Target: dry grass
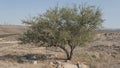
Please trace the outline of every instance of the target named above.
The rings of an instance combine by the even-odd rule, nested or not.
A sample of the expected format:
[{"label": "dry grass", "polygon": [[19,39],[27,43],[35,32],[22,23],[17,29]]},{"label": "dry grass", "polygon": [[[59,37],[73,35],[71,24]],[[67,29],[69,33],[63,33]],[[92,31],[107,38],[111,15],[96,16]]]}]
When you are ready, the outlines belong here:
[{"label": "dry grass", "polygon": [[[4,44],[4,45],[3,47],[1,43],[2,48],[8,47],[8,46],[10,47],[4,50],[0,50],[0,66],[4,66],[1,68],[5,68],[11,66],[11,68],[13,67],[18,68],[22,68],[20,67],[27,68],[45,68],[49,67],[50,68],[51,65],[49,65],[50,62],[54,62],[55,60],[54,58],[49,60],[43,60],[43,57],[41,61],[41,59],[36,59],[38,60],[38,64],[34,65],[31,60],[27,59],[23,61],[22,59],[21,61],[21,57],[30,55],[37,55],[35,56],[45,55],[46,53],[46,48],[44,47],[37,47],[25,45],[17,45],[16,43],[14,44],[9,44],[11,45]],[[100,46],[102,47],[98,46],[97,49],[95,46],[91,46],[91,47],[87,47],[77,48],[75,51],[73,59],[70,61],[68,62],[71,63],[76,64],[78,62],[83,63],[90,66],[92,68],[120,68],[117,66],[120,66],[120,53],[118,53],[116,52],[114,56],[114,49],[115,48],[109,47],[113,49],[112,50],[110,49],[107,50],[107,46],[105,50],[103,49],[106,47]],[[53,55],[57,54],[59,59],[56,60],[63,62],[65,57],[65,53],[64,55],[63,51],[59,50],[57,52],[53,50],[50,49],[48,50],[47,51],[48,54],[53,54]],[[104,51],[99,50],[99,48],[103,48],[102,50]],[[6,56],[8,58],[5,58]],[[97,50],[94,49],[96,48]],[[90,48],[92,47],[92,49]],[[4,58],[2,58],[3,56]],[[108,51],[109,50],[111,51]]]},{"label": "dry grass", "polygon": [[[88,45],[89,46],[83,47],[78,47],[75,51],[73,59],[70,61],[68,62],[71,63],[76,64],[78,62],[83,63],[90,66],[90,68],[119,68],[120,66],[120,44],[119,40],[120,35],[115,33],[119,33],[120,32],[111,31],[113,32],[112,34],[110,30],[109,32],[106,31],[101,32],[104,34],[103,32],[108,33],[109,36],[104,36],[101,37]],[[25,45],[19,45],[15,43],[10,44],[6,43],[8,44],[0,44],[0,68],[52,68],[50,64],[48,63],[53,62],[54,62],[56,58],[55,56],[48,60],[41,58],[41,59],[38,57],[40,59],[37,59],[38,63],[39,64],[33,64],[33,60],[29,60],[29,59],[21,60],[24,59],[25,57],[23,56],[34,55],[39,56],[43,56],[46,55],[46,48],[44,47],[37,47]],[[9,35],[10,33],[20,33],[24,31],[24,30],[25,29],[20,26],[0,26],[0,35],[8,34],[8,36],[3,39],[5,41],[10,41],[17,40],[15,39],[19,36],[13,35]],[[63,51],[59,49],[55,50],[55,48],[51,48],[47,50],[47,53],[50,54],[54,55],[57,54],[57,61],[59,61],[64,62],[65,57],[66,57]],[[2,42],[1,40],[0,42]],[[20,58],[22,57],[22,59]],[[116,37],[117,36],[119,37]],[[8,58],[5,58],[6,57]]]}]

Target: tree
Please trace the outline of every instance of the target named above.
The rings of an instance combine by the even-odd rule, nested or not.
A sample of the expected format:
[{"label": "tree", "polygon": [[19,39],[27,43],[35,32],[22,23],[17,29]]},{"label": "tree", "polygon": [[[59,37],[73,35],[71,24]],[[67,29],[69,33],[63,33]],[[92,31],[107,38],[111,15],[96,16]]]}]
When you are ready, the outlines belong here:
[{"label": "tree", "polygon": [[27,20],[23,20],[23,23],[27,24],[29,28],[23,35],[20,39],[24,44],[29,43],[35,44],[37,46],[55,46],[60,48],[65,52],[67,59],[67,60],[71,60],[73,55],[74,49],[79,46],[82,45],[83,45],[93,39],[93,37],[95,34],[95,30],[99,29],[101,26],[103,21],[102,16],[101,10],[98,8],[94,6],[89,6],[85,5],[79,6],[73,5],[73,7],[61,7],[61,8],[57,6],[55,8],[51,9],[49,9],[44,13],[32,18],[33,19]]}]

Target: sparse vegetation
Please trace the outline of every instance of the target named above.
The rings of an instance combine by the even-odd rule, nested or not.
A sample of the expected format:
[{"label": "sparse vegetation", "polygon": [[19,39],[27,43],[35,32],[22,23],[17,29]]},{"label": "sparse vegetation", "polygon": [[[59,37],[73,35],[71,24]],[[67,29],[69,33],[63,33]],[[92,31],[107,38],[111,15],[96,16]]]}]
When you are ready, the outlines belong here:
[{"label": "sparse vegetation", "polygon": [[[55,8],[49,9],[44,13],[37,16],[31,19],[25,20],[23,20],[23,23],[27,24],[27,28],[26,26],[10,25],[0,25],[0,68],[51,68],[55,68],[59,64],[63,65],[62,64],[66,63],[75,64],[80,63],[81,65],[84,64],[90,67],[91,68],[119,68],[120,66],[120,30],[98,30],[102,22],[101,13],[100,9],[96,7],[87,5],[83,5],[79,7],[75,6],[68,8],[70,7],[60,7],[56,6]],[[20,37],[20,40],[25,44],[19,44],[18,37]],[[65,58],[66,59],[71,61],[65,62],[64,62]],[[25,30],[28,29],[28,31]],[[97,33],[97,35],[94,34]],[[95,38],[94,39],[94,40],[91,39]],[[100,12],[100,17],[99,15]],[[100,18],[100,23],[99,21]]]},{"label": "sparse vegetation", "polygon": [[27,24],[29,26],[29,30],[28,31],[24,33],[23,37],[20,38],[20,39],[24,44],[28,43],[32,43],[38,46],[42,46],[49,47],[53,46],[61,48],[65,53],[67,57],[67,60],[71,60],[73,55],[74,49],[79,46],[83,45],[88,42],[92,40],[95,33],[94,31],[100,28],[102,24],[103,21],[102,16],[101,10],[98,7],[94,6],[90,6],[86,5],[78,6],[74,5],[73,7],[61,7],[61,8],[57,6],[55,8],[51,9],[49,9],[44,13],[30,20],[24,20],[23,23]]}]

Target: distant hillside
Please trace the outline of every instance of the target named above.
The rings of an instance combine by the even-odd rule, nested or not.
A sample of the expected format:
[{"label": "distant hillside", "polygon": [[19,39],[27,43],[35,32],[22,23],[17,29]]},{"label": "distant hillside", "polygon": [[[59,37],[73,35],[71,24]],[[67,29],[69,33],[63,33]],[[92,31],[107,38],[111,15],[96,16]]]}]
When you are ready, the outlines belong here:
[{"label": "distant hillside", "polygon": [[26,28],[25,26],[15,25],[0,25],[0,35],[7,34],[20,34],[24,32]]},{"label": "distant hillside", "polygon": [[[3,34],[19,34],[23,33],[26,29],[26,27],[21,25],[0,25],[0,35]],[[120,29],[113,29],[115,30],[111,29],[105,29],[103,30],[97,30],[98,33],[111,33],[116,32],[114,33],[120,32]]]},{"label": "distant hillside", "polygon": [[[0,38],[3,38],[9,40],[13,40],[14,39],[15,40],[17,38],[27,30],[28,29],[24,26],[18,25],[0,25]],[[96,33],[97,31],[97,36],[96,37],[100,40],[113,40],[111,41],[116,40],[120,40],[120,30],[118,29],[114,30],[110,29],[105,29],[103,30],[97,30]]]},{"label": "distant hillside", "polygon": [[114,33],[120,32],[120,29],[105,29],[103,30],[99,30],[96,32],[101,33],[113,33],[116,32]]},{"label": "distant hillside", "polygon": [[25,26],[15,25],[0,25],[0,38],[2,38],[4,40],[12,41],[13,40],[17,40],[20,36],[22,34],[25,32],[26,28]]}]

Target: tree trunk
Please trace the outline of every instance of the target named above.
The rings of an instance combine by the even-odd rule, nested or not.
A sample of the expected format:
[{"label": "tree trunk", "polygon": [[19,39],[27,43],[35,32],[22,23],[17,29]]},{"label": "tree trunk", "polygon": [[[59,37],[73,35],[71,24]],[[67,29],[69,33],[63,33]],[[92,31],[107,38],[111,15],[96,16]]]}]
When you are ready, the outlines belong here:
[{"label": "tree trunk", "polygon": [[74,49],[70,51],[69,58],[68,60],[71,60],[73,56],[73,53]]},{"label": "tree trunk", "polygon": [[73,56],[73,52],[75,47],[70,48],[70,52],[64,47],[60,46],[61,49],[65,52],[67,59],[65,60],[71,60]]},{"label": "tree trunk", "polygon": [[72,50],[72,47],[69,53],[69,57],[68,55],[67,60],[71,60],[73,56],[74,47]]}]

